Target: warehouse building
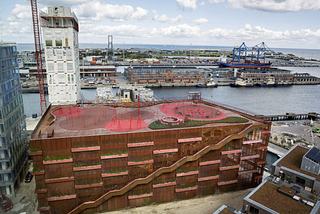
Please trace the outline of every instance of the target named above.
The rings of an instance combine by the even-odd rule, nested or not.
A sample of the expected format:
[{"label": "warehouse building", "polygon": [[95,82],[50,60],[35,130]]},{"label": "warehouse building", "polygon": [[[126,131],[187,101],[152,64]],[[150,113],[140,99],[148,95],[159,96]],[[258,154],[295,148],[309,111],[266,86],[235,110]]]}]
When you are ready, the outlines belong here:
[{"label": "warehouse building", "polygon": [[205,81],[205,73],[203,69],[199,69],[195,67],[190,67],[168,66],[160,66],[140,67],[137,66],[133,67],[129,67],[126,69],[126,73],[131,83],[194,83],[201,82]]}]

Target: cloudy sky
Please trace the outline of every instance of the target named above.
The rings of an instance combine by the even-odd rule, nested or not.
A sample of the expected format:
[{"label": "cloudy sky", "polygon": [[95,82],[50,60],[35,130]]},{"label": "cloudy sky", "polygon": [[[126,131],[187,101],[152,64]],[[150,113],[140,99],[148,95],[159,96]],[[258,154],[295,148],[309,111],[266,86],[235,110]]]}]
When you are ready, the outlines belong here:
[{"label": "cloudy sky", "polygon": [[[38,0],[38,9],[45,10],[49,6],[62,6],[71,7],[78,17],[80,24],[79,43],[107,43],[107,35],[113,35],[115,44],[160,44],[191,45],[230,46],[240,45],[243,41],[249,46],[253,46],[264,41],[270,48],[297,48],[320,49],[320,0],[163,0],[159,1],[149,0]],[[20,43],[32,43],[33,39],[30,0],[7,0],[5,4],[0,4],[0,39]]]}]

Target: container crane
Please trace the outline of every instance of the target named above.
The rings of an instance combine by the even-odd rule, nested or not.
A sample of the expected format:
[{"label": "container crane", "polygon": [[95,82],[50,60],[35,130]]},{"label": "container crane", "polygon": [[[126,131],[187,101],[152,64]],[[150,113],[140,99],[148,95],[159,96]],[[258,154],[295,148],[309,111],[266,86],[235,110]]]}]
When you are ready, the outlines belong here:
[{"label": "container crane", "polygon": [[43,115],[46,110],[46,103],[44,87],[44,83],[42,65],[41,51],[40,40],[39,21],[38,20],[37,1],[35,0],[30,0],[31,2],[31,6],[33,25],[34,34],[35,48],[35,52],[37,67],[37,73],[39,85],[40,103],[41,111],[41,115]]}]

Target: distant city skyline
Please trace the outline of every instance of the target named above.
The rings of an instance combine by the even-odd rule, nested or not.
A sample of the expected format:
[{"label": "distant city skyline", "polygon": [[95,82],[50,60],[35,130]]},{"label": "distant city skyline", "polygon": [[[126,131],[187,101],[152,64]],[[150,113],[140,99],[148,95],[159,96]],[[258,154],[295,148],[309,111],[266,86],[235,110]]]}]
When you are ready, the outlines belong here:
[{"label": "distant city skyline", "polygon": [[[86,0],[38,0],[38,9],[45,11],[48,6],[60,6],[71,7],[78,17],[80,26],[79,37],[79,43],[107,43],[107,36],[113,34],[114,44],[155,44],[226,46],[236,46],[244,42],[249,46],[253,46],[264,41],[269,47],[278,48],[291,48],[320,49],[320,24],[317,20],[320,15],[320,0],[262,0],[258,1],[246,0],[178,0],[148,1],[137,0],[133,1],[123,0],[94,0],[90,1]],[[0,39],[7,42],[26,43],[33,43],[33,34],[30,1],[22,0],[14,0],[2,5],[0,11]]]}]

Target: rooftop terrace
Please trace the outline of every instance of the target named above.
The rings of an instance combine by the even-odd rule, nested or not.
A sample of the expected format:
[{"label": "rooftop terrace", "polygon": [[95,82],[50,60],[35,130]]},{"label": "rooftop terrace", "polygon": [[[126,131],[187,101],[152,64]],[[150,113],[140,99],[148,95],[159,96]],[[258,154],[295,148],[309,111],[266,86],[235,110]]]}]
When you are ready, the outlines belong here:
[{"label": "rooftop terrace", "polygon": [[51,106],[41,120],[33,133],[32,138],[36,136],[44,138],[49,137],[64,137],[81,136],[104,135],[129,132],[140,132],[153,131],[148,126],[155,121],[160,120],[164,117],[173,117],[182,120],[191,120],[200,123],[208,123],[202,126],[218,126],[235,124],[240,121],[223,121],[223,119],[229,119],[232,117],[246,118],[245,123],[252,123],[254,118],[251,113],[229,106],[201,100],[196,101],[188,100],[182,100],[176,101],[164,100],[164,102],[126,103],[102,104],[83,104],[75,106]]}]

